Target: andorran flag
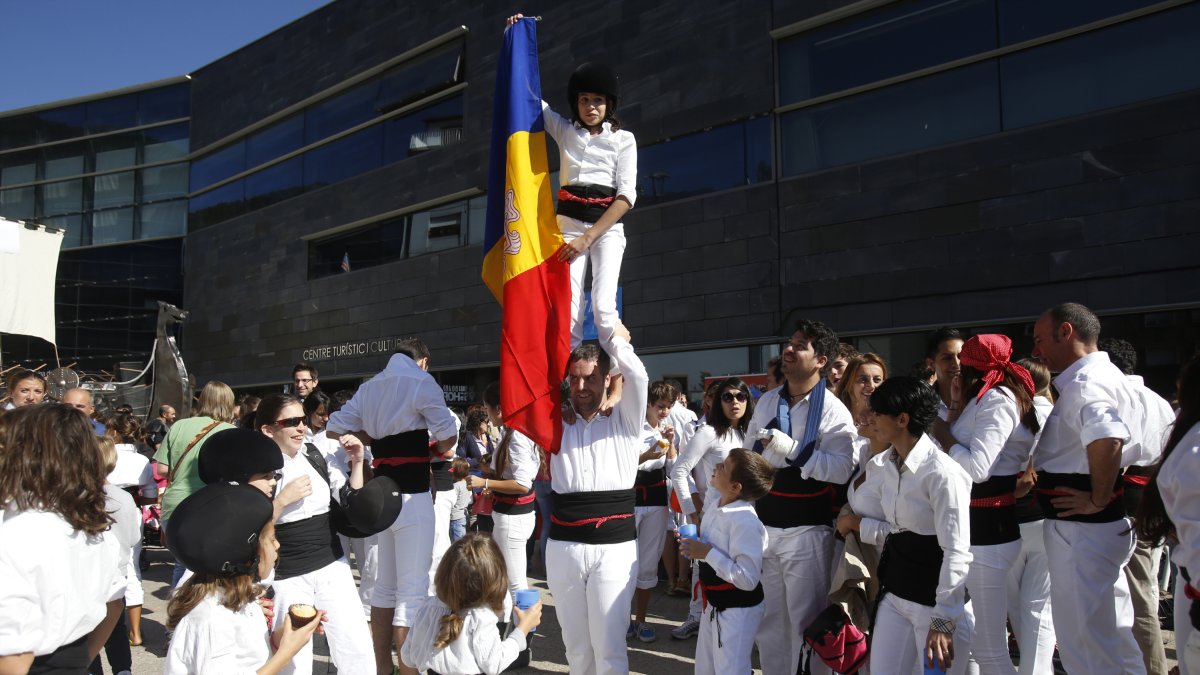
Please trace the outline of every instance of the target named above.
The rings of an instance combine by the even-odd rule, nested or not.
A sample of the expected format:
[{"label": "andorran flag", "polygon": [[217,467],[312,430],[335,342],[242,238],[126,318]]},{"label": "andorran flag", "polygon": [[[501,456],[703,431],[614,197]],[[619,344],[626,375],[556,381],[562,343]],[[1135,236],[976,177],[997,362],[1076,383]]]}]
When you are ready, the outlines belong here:
[{"label": "andorran flag", "polygon": [[557,452],[562,435],[560,384],[564,376],[569,351],[570,267],[555,256],[563,241],[554,212],[548,167],[537,53],[536,20],[525,17],[506,30],[496,78],[482,278],[502,306],[502,322],[500,360],[501,405],[506,424],[551,452]]}]

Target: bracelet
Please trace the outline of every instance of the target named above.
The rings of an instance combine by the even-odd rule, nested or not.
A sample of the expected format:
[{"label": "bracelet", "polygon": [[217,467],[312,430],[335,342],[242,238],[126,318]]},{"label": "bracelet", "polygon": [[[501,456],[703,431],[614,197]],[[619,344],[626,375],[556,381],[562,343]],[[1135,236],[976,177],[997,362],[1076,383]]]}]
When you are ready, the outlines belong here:
[{"label": "bracelet", "polygon": [[485,478],[484,485],[483,489],[486,490],[488,489],[489,479]]},{"label": "bracelet", "polygon": [[955,623],[951,620],[938,617],[930,617],[930,630],[948,635],[952,635],[955,630]]}]

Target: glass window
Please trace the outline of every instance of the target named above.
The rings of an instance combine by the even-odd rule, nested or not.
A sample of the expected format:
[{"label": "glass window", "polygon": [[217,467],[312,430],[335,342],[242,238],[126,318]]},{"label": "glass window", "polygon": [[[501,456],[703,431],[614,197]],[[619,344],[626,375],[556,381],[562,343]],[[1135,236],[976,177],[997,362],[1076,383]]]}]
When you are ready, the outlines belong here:
[{"label": "glass window", "polygon": [[143,147],[143,158],[142,163],[146,164],[185,158],[188,153],[189,149],[189,123],[181,123],[141,131]]},{"label": "glass window", "polygon": [[303,180],[303,157],[297,157],[252,174],[245,178],[246,190],[246,210],[249,211],[296,196],[304,191]]},{"label": "glass window", "polygon": [[781,118],[781,142],[783,174],[789,176],[952,142],[999,131],[999,93],[996,62],[988,61],[785,114]]},{"label": "glass window", "polygon": [[85,150],[82,144],[71,144],[64,146],[52,146],[43,149],[43,172],[41,178],[47,180],[79,175],[85,172],[84,158]]},{"label": "glass window", "polygon": [[38,119],[36,114],[27,114],[4,119],[0,125],[0,150],[10,149],[35,145],[38,143]]},{"label": "glass window", "polygon": [[133,240],[134,208],[129,208],[116,209],[92,212],[92,244],[98,244],[110,243]]},{"label": "glass window", "polygon": [[38,189],[41,194],[41,206],[40,213],[47,216],[83,211],[83,179],[71,180],[39,185]]},{"label": "glass window", "polygon": [[466,203],[461,202],[450,206],[414,214],[410,226],[410,234],[409,257],[461,246],[467,212]]},{"label": "glass window", "polygon": [[390,163],[402,160],[424,151],[456,143],[462,140],[463,122],[463,96],[456,96],[402,116],[384,122],[385,163]]},{"label": "glass window", "polygon": [[0,186],[8,186],[32,182],[36,181],[36,158],[30,153],[19,153],[0,156]]},{"label": "glass window", "polygon": [[1162,0],[1056,0],[1052,3],[1041,0],[1002,0],[997,3],[999,19],[1000,41],[1002,45],[1014,44],[1134,10],[1146,6],[1155,4]]},{"label": "glass window", "polygon": [[241,172],[245,170],[245,145],[243,140],[209,154],[192,162],[190,172],[190,190],[196,191]]},{"label": "glass window", "polygon": [[188,216],[188,204],[186,200],[174,201],[143,205],[139,208],[140,214],[140,225],[139,238],[143,239],[156,237],[180,235],[185,233]]},{"label": "glass window", "polygon": [[407,217],[400,217],[327,239],[311,243],[309,249],[309,278],[319,278],[379,265],[401,259],[404,255],[404,247]]},{"label": "glass window", "polygon": [[140,171],[142,192],[141,201],[149,202],[186,196],[188,192],[188,165],[184,163],[174,164],[148,168]]},{"label": "glass window", "polygon": [[922,69],[996,48],[996,21],[993,0],[918,0],[898,3],[877,10],[848,18],[781,41],[779,45],[779,87],[781,104],[785,105]]},{"label": "glass window", "polygon": [[45,225],[65,230],[63,248],[79,247],[90,242],[86,236],[83,214],[44,218],[40,221]]},{"label": "glass window", "polygon": [[414,61],[408,62],[384,74],[381,79],[381,86],[376,108],[378,114],[385,114],[459,82],[461,69],[462,44],[456,41]]},{"label": "glass window", "polygon": [[136,151],[137,139],[135,135],[121,135],[94,138],[91,143],[95,158],[93,171],[102,172],[128,167],[136,164]]},{"label": "glass window", "polygon": [[638,193],[640,202],[649,203],[750,184],[771,179],[770,118],[764,117],[719,127],[638,149]]},{"label": "glass window", "polygon": [[379,90],[379,81],[369,81],[317,104],[305,111],[305,144],[311,144],[374,118],[378,115],[375,104]]},{"label": "glass window", "polygon": [[251,168],[298,149],[304,145],[304,115],[298,114],[254,134],[246,139],[246,167]]},{"label": "glass window", "polygon": [[333,184],[345,179],[379,167],[382,163],[382,145],[383,130],[382,125],[374,125],[321,147],[308,151],[304,156],[304,182],[307,187],[314,188]]},{"label": "glass window", "polygon": [[87,135],[85,120],[85,108],[83,104],[79,104],[40,112],[36,114],[38,119],[38,141],[42,143],[63,140]]},{"label": "glass window", "polygon": [[96,100],[86,103],[86,121],[88,133],[99,133],[137,126],[137,93]]},{"label": "glass window", "polygon": [[244,210],[244,180],[238,180],[189,199],[189,230],[196,230],[242,214]]},{"label": "glass window", "polygon": [[35,216],[35,188],[31,187],[7,189],[0,191],[0,216],[18,220],[33,220]]},{"label": "glass window", "polygon": [[105,208],[134,204],[135,184],[135,171],[124,172],[100,175],[93,178],[94,184],[94,191],[93,204],[94,208]]},{"label": "glass window", "polygon": [[186,83],[179,84],[140,92],[138,96],[138,123],[143,125],[174,119],[190,117],[190,84]]},{"label": "glass window", "polygon": [[1000,60],[1005,128],[1016,128],[1200,88],[1200,70],[1197,66],[1197,40],[1200,35],[1200,5],[1193,4],[1006,56]]}]

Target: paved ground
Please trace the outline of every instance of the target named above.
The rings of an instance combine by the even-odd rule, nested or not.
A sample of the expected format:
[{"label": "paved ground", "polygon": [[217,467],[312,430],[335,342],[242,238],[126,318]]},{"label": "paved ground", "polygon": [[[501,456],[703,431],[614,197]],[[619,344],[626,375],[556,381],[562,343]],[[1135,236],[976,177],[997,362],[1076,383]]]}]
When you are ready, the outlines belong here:
[{"label": "paved ground", "polygon": [[[656,642],[647,645],[636,640],[630,641],[629,656],[631,672],[656,675],[680,675],[693,672],[695,640],[677,641],[669,637],[668,630],[681,622],[687,611],[687,603],[684,598],[667,596],[659,590],[652,597],[648,618],[657,629],[659,636]],[[152,548],[147,551],[151,566],[145,575],[146,603],[143,615],[144,647],[134,647],[134,675],[156,675],[163,672],[166,647],[164,632],[168,586],[172,560],[165,549]],[[544,580],[537,579],[534,585],[541,589],[545,606],[542,625],[532,640],[534,662],[521,672],[541,672],[564,673],[568,670],[552,598],[547,591]],[[338,671],[329,663],[327,647],[319,637],[314,675],[331,675]],[[1174,635],[1166,632],[1168,660],[1174,665]],[[105,663],[105,675],[112,674]]]}]

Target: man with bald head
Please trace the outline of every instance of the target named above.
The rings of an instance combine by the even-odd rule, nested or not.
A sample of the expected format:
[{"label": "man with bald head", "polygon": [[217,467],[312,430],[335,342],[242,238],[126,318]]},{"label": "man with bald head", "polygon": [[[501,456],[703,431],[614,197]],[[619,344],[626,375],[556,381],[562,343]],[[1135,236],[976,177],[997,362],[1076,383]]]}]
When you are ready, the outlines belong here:
[{"label": "man with bald head", "polygon": [[95,410],[92,393],[88,390],[80,387],[76,387],[66,391],[62,399],[62,403],[72,406],[85,412],[89,419],[97,436],[103,436],[106,429],[105,425],[95,420],[93,417]]}]

